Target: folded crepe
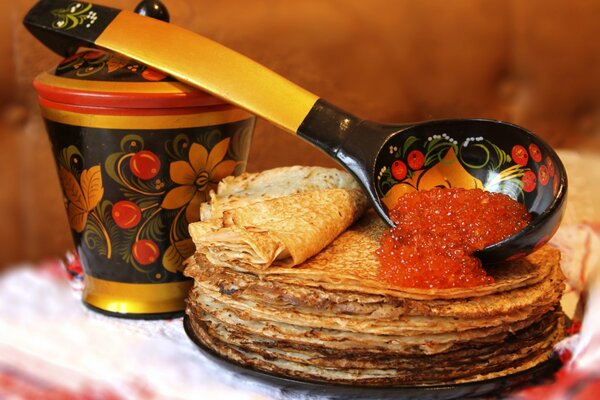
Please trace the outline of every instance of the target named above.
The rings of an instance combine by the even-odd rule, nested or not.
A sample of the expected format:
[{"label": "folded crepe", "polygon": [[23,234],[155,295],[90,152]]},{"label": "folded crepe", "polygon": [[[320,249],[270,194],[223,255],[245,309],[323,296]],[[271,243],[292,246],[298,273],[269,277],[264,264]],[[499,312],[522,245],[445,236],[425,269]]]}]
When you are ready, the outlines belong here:
[{"label": "folded crepe", "polygon": [[349,174],[338,170],[316,167],[284,167],[257,174],[245,174],[239,177],[224,180],[219,186],[216,193],[211,193],[211,201],[201,207],[201,221],[190,225],[189,230],[198,252],[203,255],[214,265],[236,265],[265,269],[274,264],[290,267],[300,264],[323,249],[360,217],[367,206],[367,199]]},{"label": "folded crepe", "polygon": [[343,171],[332,168],[301,166],[275,168],[258,173],[245,173],[236,177],[228,176],[218,184],[217,192],[211,191],[210,196],[210,201],[201,205],[200,210],[200,220],[204,221],[222,216],[224,211],[243,207],[254,203],[310,191],[335,188],[348,189],[360,189],[359,185],[351,175]]}]

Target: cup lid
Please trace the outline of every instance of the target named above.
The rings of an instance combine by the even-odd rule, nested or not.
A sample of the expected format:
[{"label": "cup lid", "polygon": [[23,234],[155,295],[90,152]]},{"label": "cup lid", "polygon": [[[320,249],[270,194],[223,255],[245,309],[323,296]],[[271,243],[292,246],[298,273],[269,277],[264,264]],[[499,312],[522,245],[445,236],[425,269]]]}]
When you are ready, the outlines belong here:
[{"label": "cup lid", "polygon": [[131,59],[119,55],[96,49],[80,49],[77,53],[61,61],[55,69],[41,74],[35,78],[34,85],[40,97],[54,102],[84,106],[115,108],[165,108],[198,107],[227,104],[218,98],[184,84],[171,77]]}]

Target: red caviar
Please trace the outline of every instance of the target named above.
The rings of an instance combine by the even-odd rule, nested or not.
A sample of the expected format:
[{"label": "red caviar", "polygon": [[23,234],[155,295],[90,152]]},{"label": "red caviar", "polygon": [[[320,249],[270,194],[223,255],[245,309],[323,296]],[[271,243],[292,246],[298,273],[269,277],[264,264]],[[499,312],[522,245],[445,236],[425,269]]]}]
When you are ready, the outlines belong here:
[{"label": "red caviar", "polygon": [[390,213],[390,217],[397,226],[386,231],[381,239],[381,246],[376,253],[380,263],[380,276],[389,283],[399,286],[421,288],[439,288],[470,287],[493,283],[493,278],[486,274],[479,259],[473,256],[473,252],[500,241],[523,229],[529,222],[531,217],[524,205],[503,194],[487,192],[479,189],[445,188],[435,188],[430,190],[413,192],[404,195],[400,198],[396,207]]}]

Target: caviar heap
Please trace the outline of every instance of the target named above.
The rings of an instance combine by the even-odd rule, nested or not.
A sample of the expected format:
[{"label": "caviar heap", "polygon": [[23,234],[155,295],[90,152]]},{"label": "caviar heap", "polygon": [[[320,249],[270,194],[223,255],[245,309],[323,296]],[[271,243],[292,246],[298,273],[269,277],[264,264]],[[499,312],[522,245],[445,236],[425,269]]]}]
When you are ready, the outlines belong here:
[{"label": "caviar heap", "polygon": [[470,287],[493,283],[493,278],[486,274],[479,259],[473,256],[474,252],[509,237],[524,228],[530,221],[531,217],[524,205],[503,194],[487,192],[479,189],[445,188],[435,188],[430,190],[413,192],[400,197],[397,205],[390,213],[390,217],[396,226],[386,231],[381,239],[381,246],[376,253],[380,263],[380,276],[389,283],[398,286],[420,288],[441,288]]}]

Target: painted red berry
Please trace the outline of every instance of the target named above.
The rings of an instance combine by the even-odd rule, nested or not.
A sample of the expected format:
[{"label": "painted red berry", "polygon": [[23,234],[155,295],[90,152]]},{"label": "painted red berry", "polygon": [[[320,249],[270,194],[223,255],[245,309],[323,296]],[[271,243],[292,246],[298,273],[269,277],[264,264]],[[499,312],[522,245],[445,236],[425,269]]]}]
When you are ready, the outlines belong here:
[{"label": "painted red berry", "polygon": [[160,160],[157,155],[150,151],[142,150],[133,155],[130,160],[130,168],[133,174],[143,180],[148,180],[154,178],[158,174],[161,165]]},{"label": "painted red berry", "polygon": [[400,181],[402,180],[406,177],[407,173],[407,168],[404,162],[400,161],[401,160],[397,160],[392,164],[391,171],[392,175],[396,180]]},{"label": "painted red berry", "polygon": [[550,156],[546,156],[546,160],[545,161],[548,171],[549,174],[552,178],[555,174],[555,170],[553,161]]},{"label": "painted red berry", "polygon": [[536,144],[532,143],[529,146],[529,152],[531,156],[531,157],[535,162],[539,162],[542,160],[542,156],[541,152],[539,148]]},{"label": "painted red berry", "polygon": [[529,156],[526,150],[523,146],[519,145],[515,145],[512,149],[512,153],[511,151],[512,158],[516,164],[523,166],[527,164]]},{"label": "painted red berry", "polygon": [[553,180],[552,189],[553,195],[556,196],[558,192],[558,188],[559,184],[558,176],[554,176]]},{"label": "painted red berry", "polygon": [[418,150],[413,150],[408,154],[407,159],[408,166],[413,170],[418,170],[423,167],[425,160],[425,158],[422,152]]},{"label": "painted red berry", "polygon": [[531,171],[527,171],[523,174],[522,178],[523,190],[526,192],[531,192],[535,189],[536,185],[536,174]]},{"label": "painted red berry", "polygon": [[142,77],[147,80],[152,81],[159,81],[165,79],[167,75],[162,72],[150,68],[146,68],[142,73]]},{"label": "painted red berry", "polygon": [[74,54],[65,59],[60,62],[60,65],[64,65],[69,63],[80,58],[81,56],[81,54],[79,53],[75,53],[77,54]]},{"label": "painted red berry", "polygon": [[538,174],[539,181],[541,185],[546,186],[548,183],[550,178],[549,174],[548,169],[545,165],[541,165]]},{"label": "painted red berry", "polygon": [[142,265],[146,265],[150,264],[154,262],[158,259],[160,253],[158,247],[154,241],[145,239],[143,239],[135,242],[132,248],[132,253],[134,258],[138,263]]},{"label": "painted red berry", "polygon": [[88,51],[83,54],[83,58],[87,60],[94,60],[99,58],[105,55],[106,53],[99,51]]},{"label": "painted red berry", "polygon": [[128,229],[132,228],[136,226],[140,223],[141,219],[141,211],[139,207],[134,203],[130,201],[124,200],[115,203],[112,209],[112,215],[113,219],[117,225],[123,229]]}]

